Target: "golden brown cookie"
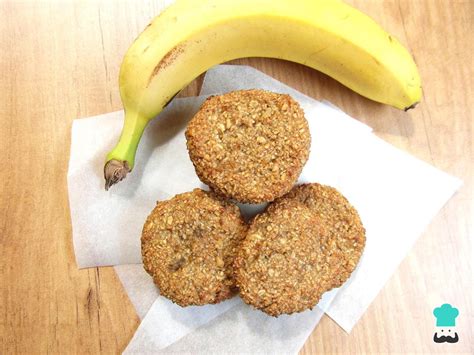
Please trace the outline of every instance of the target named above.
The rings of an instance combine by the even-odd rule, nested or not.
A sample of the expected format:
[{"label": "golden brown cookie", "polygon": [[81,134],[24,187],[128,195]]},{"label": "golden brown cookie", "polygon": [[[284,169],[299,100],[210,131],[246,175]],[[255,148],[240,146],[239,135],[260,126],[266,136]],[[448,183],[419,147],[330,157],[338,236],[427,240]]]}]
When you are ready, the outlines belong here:
[{"label": "golden brown cookie", "polygon": [[332,287],[339,287],[348,279],[355,268],[362,254],[365,244],[365,229],[357,211],[342,194],[332,187],[323,185],[316,183],[297,185],[286,195],[281,200],[295,200],[301,202],[320,218],[324,225],[327,232],[325,240],[323,242],[325,250],[326,259],[326,263],[331,266],[333,277],[333,282]]},{"label": "golden brown cookie", "polygon": [[170,200],[158,202],[156,206],[145,222],[141,239],[144,268],[151,275],[161,294],[181,306],[210,304],[219,302],[232,296],[236,292],[233,271],[233,263],[239,244],[245,235],[247,227],[240,214],[238,207],[233,204],[222,199],[211,192],[196,189],[192,191],[177,195]]},{"label": "golden brown cookie", "polygon": [[187,145],[190,157],[195,167],[196,172],[200,179],[218,193],[241,202],[256,203],[271,201],[289,191],[298,178],[304,165],[308,159],[310,147],[310,131],[303,111],[297,102],[288,95],[259,90],[242,90],[208,98],[190,122],[186,131]]},{"label": "golden brown cookie", "polygon": [[315,305],[326,290],[321,281],[323,270],[322,257],[320,241],[324,233],[323,226],[315,215],[304,205],[295,201],[286,201],[278,204],[273,204],[263,213],[255,217],[235,261],[236,280],[240,290],[240,295],[245,302],[271,315],[276,316],[284,313],[289,314],[302,311]]},{"label": "golden brown cookie", "polygon": [[344,197],[333,188],[316,184],[308,184],[295,187],[286,195],[271,203],[265,212],[255,217],[251,224],[235,260],[235,272],[242,299],[247,303],[273,316],[303,311],[316,305],[323,293],[342,284],[348,278],[358,262],[365,244],[365,231],[357,213]]}]

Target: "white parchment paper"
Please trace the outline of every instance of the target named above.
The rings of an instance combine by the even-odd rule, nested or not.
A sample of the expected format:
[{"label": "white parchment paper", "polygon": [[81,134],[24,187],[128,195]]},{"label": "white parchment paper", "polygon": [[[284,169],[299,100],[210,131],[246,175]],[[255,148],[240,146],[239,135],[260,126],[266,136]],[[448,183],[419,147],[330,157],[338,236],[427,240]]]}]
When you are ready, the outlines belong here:
[{"label": "white parchment paper", "polygon": [[[357,270],[342,289],[329,292],[315,309],[296,316],[281,317],[276,321],[242,304],[238,298],[213,306],[182,309],[160,297],[150,278],[143,270],[141,265],[127,265],[141,262],[139,239],[143,222],[157,200],[165,199],[196,187],[204,187],[196,176],[185,147],[184,130],[186,123],[198,109],[204,97],[175,99],[157,119],[151,122],[145,133],[137,154],[136,167],[126,180],[115,186],[108,192],[104,192],[102,171],[105,155],[119,137],[124,113],[118,112],[74,121],[72,132],[71,155],[68,177],[68,184],[76,259],[79,267],[117,265],[116,270],[140,317],[144,319],[127,349],[131,352],[167,350],[232,351],[232,342],[220,342],[220,334],[240,333],[238,341],[245,345],[242,349],[260,349],[264,352],[296,352],[314,328],[324,310],[347,331],[351,329],[390,276],[428,223],[460,185],[460,181],[428,165],[389,145],[372,134],[370,128],[329,105],[313,100],[252,68],[239,66],[219,66],[207,73],[202,93],[211,94],[246,88],[263,88],[279,92],[289,93],[301,103],[310,124],[312,143],[310,158],[302,173],[300,181],[325,183],[338,188],[359,211],[367,233],[367,246]],[[292,333],[294,319],[298,319],[298,334],[306,334],[302,339]],[[251,207],[242,206],[247,215],[254,213]],[[272,334],[278,334],[277,341]]]},{"label": "white parchment paper", "polygon": [[157,316],[152,308],[140,325],[125,351],[126,354],[144,354],[161,353],[166,354],[175,353],[200,354],[294,354],[299,351],[312,331],[319,322],[324,312],[317,307],[312,310],[289,316],[283,315],[277,318],[270,317],[261,312],[254,310],[242,302],[237,306],[195,331],[190,333],[170,346],[163,349],[156,345],[156,337],[152,329],[156,324],[154,320]]}]

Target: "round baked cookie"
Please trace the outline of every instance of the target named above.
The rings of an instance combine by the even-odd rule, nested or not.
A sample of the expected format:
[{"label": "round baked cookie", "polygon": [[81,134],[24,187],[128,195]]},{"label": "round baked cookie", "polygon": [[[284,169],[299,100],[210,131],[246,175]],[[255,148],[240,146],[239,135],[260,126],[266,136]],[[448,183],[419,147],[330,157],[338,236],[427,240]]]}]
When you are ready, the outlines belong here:
[{"label": "round baked cookie", "polygon": [[235,274],[241,297],[245,302],[273,316],[303,311],[316,305],[323,293],[328,289],[326,279],[330,277],[329,266],[324,264],[321,240],[325,232],[323,225],[317,216],[303,204],[297,201],[286,200],[279,203],[271,204],[267,210],[254,218],[235,260]]},{"label": "round baked cookie", "polygon": [[362,254],[366,242],[365,230],[357,211],[342,194],[338,192],[335,188],[316,183],[297,185],[290,192],[280,199],[281,202],[286,201],[297,201],[302,203],[320,218],[326,231],[325,237],[322,241],[327,265],[330,265],[330,269],[332,273],[332,287],[339,287],[348,279],[355,268]]},{"label": "round baked cookie", "polygon": [[142,256],[145,270],[151,275],[161,294],[181,306],[213,304],[231,297],[236,291],[233,269],[233,262],[240,243],[244,237],[247,227],[237,206],[224,200],[211,192],[196,189],[191,192],[180,194],[169,200],[159,202],[148,217],[144,225],[141,240]]},{"label": "round baked cookie", "polygon": [[219,194],[246,203],[258,203],[271,201],[289,191],[296,181],[309,156],[310,144],[310,131],[303,111],[297,102],[288,95],[259,90],[242,90],[208,98],[190,122],[186,131],[187,147],[197,174],[201,180]]},{"label": "round baked cookie", "polygon": [[265,212],[255,217],[250,226],[246,238],[243,242],[235,260],[235,275],[242,299],[247,303],[273,316],[303,311],[316,305],[323,293],[341,285],[347,280],[359,261],[365,244],[365,231],[357,212],[341,194],[331,187],[318,184],[306,184],[294,187],[289,193],[271,203]]}]

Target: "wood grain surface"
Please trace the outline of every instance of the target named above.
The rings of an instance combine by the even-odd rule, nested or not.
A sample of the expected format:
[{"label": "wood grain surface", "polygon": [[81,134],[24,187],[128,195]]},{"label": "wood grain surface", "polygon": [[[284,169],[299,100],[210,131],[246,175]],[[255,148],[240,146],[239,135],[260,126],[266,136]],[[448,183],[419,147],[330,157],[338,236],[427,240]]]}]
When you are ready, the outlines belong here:
[{"label": "wood grain surface", "polygon": [[[100,1],[0,1],[0,344],[0,353],[120,353],[127,344],[140,322],[112,268],[78,270],[74,260],[66,181],[72,119],[121,110],[117,79],[122,57],[129,45],[157,12],[157,2],[144,0]],[[473,49],[473,28],[474,2],[470,0],[350,0],[356,7],[370,15],[409,48],[419,65],[424,89],[424,100],[416,109],[406,113],[364,99],[322,74],[297,64],[267,59],[248,59],[233,61],[238,64],[249,64],[315,98],[329,100],[351,115],[373,127],[376,134],[396,146],[464,180],[464,185],[435,218],[351,333],[347,334],[328,317],[324,317],[302,349],[302,354],[329,353],[473,353],[472,268],[473,203]],[[460,340],[457,344],[435,344],[432,340],[435,323],[432,308],[448,301],[461,311],[456,324]],[[180,95],[196,95],[201,82],[198,78]]]}]

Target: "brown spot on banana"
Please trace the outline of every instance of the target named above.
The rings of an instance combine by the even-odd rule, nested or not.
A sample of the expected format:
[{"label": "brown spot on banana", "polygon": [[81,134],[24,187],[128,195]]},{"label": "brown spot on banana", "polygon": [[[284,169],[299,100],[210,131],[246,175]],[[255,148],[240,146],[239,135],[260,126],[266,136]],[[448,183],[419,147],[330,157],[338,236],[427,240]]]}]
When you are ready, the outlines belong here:
[{"label": "brown spot on banana", "polygon": [[152,74],[150,76],[148,81],[147,86],[148,87],[153,78],[157,75],[164,69],[170,65],[174,63],[174,62],[179,56],[181,54],[184,52],[184,44],[178,44],[178,45],[174,47],[165,55],[155,67],[153,70]]}]

